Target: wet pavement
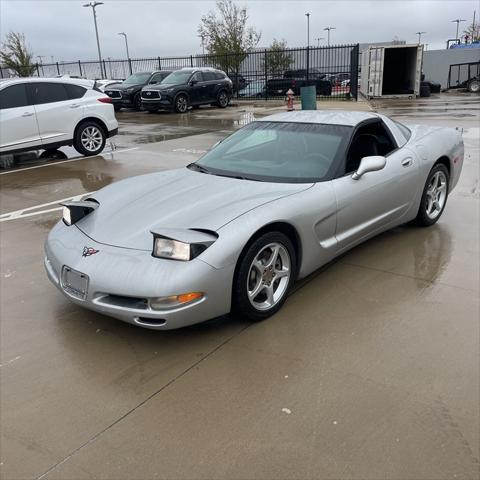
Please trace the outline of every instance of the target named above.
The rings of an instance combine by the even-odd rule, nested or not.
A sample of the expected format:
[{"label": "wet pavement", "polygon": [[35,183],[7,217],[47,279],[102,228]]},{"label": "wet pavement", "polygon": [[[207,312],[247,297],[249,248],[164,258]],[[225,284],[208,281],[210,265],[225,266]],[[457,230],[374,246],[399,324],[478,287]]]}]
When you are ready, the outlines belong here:
[{"label": "wet pavement", "polygon": [[[57,200],[90,192],[124,177],[185,165],[230,132],[258,115],[269,114],[271,107],[242,106],[225,110],[202,109],[183,115],[123,112],[118,115],[121,134],[115,140],[116,149],[88,159],[78,157],[72,149],[63,149],[65,157],[50,160],[28,157],[11,169],[0,170],[1,285],[0,362],[0,476],[5,479],[36,478],[62,479],[203,478],[473,479],[479,478],[479,211],[480,101],[478,95],[436,95],[429,99],[375,102],[372,107],[406,123],[430,123],[463,128],[466,153],[463,173],[440,221],[431,228],[400,227],[367,242],[298,284],[281,312],[257,325],[227,317],[177,331],[159,332],[137,328],[72,305],[50,285],[43,271],[43,241],[58,217]],[[367,103],[352,105],[367,110]]]}]

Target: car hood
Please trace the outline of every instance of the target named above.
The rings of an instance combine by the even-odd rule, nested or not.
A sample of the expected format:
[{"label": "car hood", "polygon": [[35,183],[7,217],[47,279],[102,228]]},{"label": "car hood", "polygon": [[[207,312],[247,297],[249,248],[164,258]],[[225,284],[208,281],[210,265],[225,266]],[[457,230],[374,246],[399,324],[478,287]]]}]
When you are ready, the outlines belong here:
[{"label": "car hood", "polygon": [[169,89],[173,88],[184,87],[187,85],[185,84],[152,84],[154,85],[149,85],[146,87],[144,87],[144,90],[153,90],[160,91]]},{"label": "car hood", "polygon": [[113,85],[110,87],[106,87],[105,90],[117,90],[124,91],[131,88],[140,88],[144,85],[142,84],[125,84],[121,83],[123,84]]},{"label": "car hood", "polygon": [[224,177],[202,173],[184,168],[140,176],[117,182],[100,190],[91,196],[101,204],[94,212],[80,220],[76,225],[80,230],[97,242],[121,247],[151,251],[153,243],[152,230],[162,228],[187,229],[197,229],[218,231],[222,226],[248,211],[266,203],[307,189],[313,184],[268,183]]}]

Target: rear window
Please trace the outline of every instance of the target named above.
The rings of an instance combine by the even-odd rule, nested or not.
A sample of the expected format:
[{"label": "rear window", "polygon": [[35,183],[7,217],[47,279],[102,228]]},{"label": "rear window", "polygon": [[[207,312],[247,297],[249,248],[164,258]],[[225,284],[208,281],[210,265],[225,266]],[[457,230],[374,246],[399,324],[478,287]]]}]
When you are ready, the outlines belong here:
[{"label": "rear window", "polygon": [[65,88],[69,99],[75,99],[83,97],[87,89],[83,87],[77,85],[69,84],[64,84],[64,88]]},{"label": "rear window", "polygon": [[34,104],[38,104],[53,103],[58,102],[65,101],[69,99],[64,84],[58,83],[38,83],[36,82],[31,84],[33,94],[33,98]]},{"label": "rear window", "polygon": [[0,109],[7,109],[12,108],[23,107],[28,105],[28,103],[25,84],[19,84],[10,86],[0,91]]}]

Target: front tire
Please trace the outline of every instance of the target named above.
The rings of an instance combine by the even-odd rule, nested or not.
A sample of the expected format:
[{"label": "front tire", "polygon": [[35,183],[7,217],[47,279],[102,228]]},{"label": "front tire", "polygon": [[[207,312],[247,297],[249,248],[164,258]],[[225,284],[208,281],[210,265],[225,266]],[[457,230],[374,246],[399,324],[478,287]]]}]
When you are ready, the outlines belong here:
[{"label": "front tire", "polygon": [[259,321],[269,317],[277,312],[283,305],[286,300],[289,290],[294,281],[296,269],[296,259],[295,250],[291,241],[286,235],[280,232],[269,232],[256,239],[248,248],[240,260],[234,281],[232,295],[233,311],[252,321]]},{"label": "front tire", "polygon": [[142,105],[141,100],[140,93],[137,93],[134,97],[134,109],[137,111],[141,111],[142,109]]},{"label": "front tire", "polygon": [[107,137],[104,129],[96,122],[92,121],[88,121],[81,124],[76,130],[73,144],[75,149],[81,154],[85,156],[92,156],[97,155],[104,149]]},{"label": "front tire", "polygon": [[449,191],[449,174],[447,168],[442,164],[437,164],[431,170],[425,184],[419,209],[416,219],[416,224],[420,226],[430,226],[437,222],[440,217],[441,216],[446,205]]},{"label": "front tire", "polygon": [[174,108],[177,113],[186,113],[188,109],[189,104],[187,96],[184,94],[180,94],[176,97],[175,101],[175,105]]}]

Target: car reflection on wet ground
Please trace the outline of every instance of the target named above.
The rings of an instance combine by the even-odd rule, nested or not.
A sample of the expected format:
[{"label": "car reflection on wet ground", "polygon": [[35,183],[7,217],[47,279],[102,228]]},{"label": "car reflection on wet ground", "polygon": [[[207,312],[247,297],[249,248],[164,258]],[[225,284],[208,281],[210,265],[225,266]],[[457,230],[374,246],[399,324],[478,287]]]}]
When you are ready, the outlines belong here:
[{"label": "car reflection on wet ground", "polygon": [[[48,283],[43,270],[43,241],[60,214],[55,201],[98,189],[121,178],[186,165],[238,126],[270,112],[268,108],[199,109],[184,116],[127,112],[118,114],[121,133],[101,156],[81,159],[70,149],[61,149],[67,158],[35,159],[0,172],[1,286],[1,448],[0,471],[3,478],[97,478],[375,478],[396,479],[479,478],[479,195],[480,113],[478,97],[441,94],[427,100],[374,102],[373,108],[406,123],[422,123],[464,128],[465,162],[462,176],[439,223],[430,228],[399,227],[363,244],[296,285],[284,308],[271,319],[255,325],[229,316],[179,331],[161,332],[143,330],[82,309],[68,302]],[[370,108],[360,101],[355,108]]]}]

